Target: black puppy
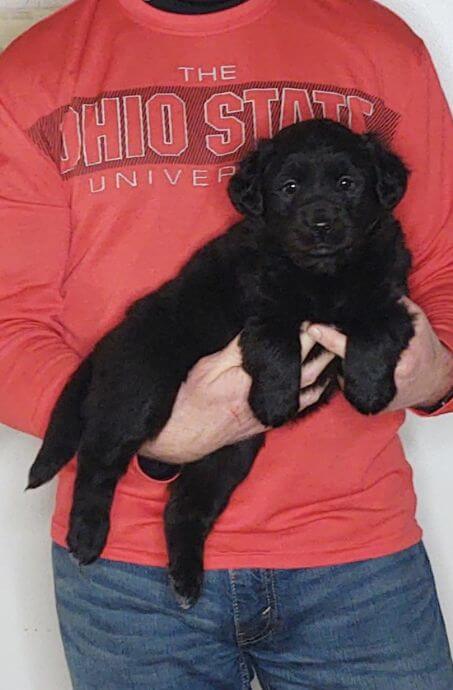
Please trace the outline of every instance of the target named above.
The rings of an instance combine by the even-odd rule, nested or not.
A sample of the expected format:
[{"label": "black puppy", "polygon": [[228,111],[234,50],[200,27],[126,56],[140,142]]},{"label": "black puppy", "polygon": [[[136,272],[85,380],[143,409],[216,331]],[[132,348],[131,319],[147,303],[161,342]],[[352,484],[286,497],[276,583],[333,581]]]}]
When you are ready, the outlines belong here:
[{"label": "black puppy", "polygon": [[[228,188],[232,202],[246,218],[196,253],[175,279],[131,305],[124,320],[101,340],[66,385],[54,409],[44,442],[30,473],[29,487],[36,487],[49,480],[78,452],[78,467],[68,539],[69,548],[82,564],[91,562],[103,551],[109,528],[109,515],[115,486],[144,440],[155,437],[168,420],[178,389],[192,366],[202,357],[223,348],[239,331],[244,367],[253,379],[249,402],[259,421],[274,428],[298,417],[301,357],[299,333],[302,321],[319,321],[334,325],[350,337],[343,367],[345,397],[362,413],[376,413],[386,407],[395,394],[394,368],[413,334],[412,320],[399,300],[406,292],[410,259],[400,226],[391,213],[405,192],[408,174],[401,160],[382,146],[374,135],[359,135],[330,120],[311,120],[284,129],[272,140],[264,141],[243,162]],[[245,479],[265,438],[261,435],[221,449],[195,463],[184,466],[178,479],[170,485],[170,495],[164,516],[172,585],[182,604],[188,607],[198,599],[202,582],[204,541],[218,515],[223,511],[235,487]],[[323,374],[327,387],[320,402],[326,401],[336,385],[338,361]]]}]

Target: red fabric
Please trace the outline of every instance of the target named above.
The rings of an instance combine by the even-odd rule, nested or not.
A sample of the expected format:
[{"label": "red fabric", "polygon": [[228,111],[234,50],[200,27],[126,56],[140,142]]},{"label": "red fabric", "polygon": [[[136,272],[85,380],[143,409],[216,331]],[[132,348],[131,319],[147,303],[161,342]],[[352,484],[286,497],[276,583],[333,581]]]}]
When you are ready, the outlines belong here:
[{"label": "red fabric", "polygon": [[[392,13],[369,0],[252,0],[222,13],[193,17],[165,14],[138,0],[77,0],[18,38],[0,58],[0,418],[5,424],[42,437],[54,402],[66,379],[100,336],[121,319],[128,304],[175,274],[194,249],[225,229],[236,217],[224,191],[234,166],[257,137],[268,136],[298,118],[334,116],[358,131],[379,130],[404,158],[412,171],[409,192],[399,210],[414,257],[411,297],[424,308],[442,340],[453,349],[452,134],[451,118],[430,60],[421,41]],[[359,415],[339,393],[330,404],[297,425],[270,433],[248,479],[240,486],[207,541],[206,567],[294,567],[339,563],[392,553],[419,540],[411,473],[396,435],[405,415],[397,412],[370,418]],[[143,476],[134,460],[116,492],[106,557],[162,566],[166,561],[161,517],[168,486]],[[53,537],[64,544],[75,469],[73,463],[60,473]]]}]

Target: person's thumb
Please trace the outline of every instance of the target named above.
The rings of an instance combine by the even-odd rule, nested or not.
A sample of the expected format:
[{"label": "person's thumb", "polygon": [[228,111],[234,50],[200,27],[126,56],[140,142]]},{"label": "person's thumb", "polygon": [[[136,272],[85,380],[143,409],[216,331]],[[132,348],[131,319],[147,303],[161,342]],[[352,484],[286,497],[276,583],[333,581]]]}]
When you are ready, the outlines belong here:
[{"label": "person's thumb", "polygon": [[226,347],[220,351],[220,353],[225,364],[231,366],[242,366],[242,354],[241,349],[239,343],[241,334],[238,334],[234,339],[230,341]]}]

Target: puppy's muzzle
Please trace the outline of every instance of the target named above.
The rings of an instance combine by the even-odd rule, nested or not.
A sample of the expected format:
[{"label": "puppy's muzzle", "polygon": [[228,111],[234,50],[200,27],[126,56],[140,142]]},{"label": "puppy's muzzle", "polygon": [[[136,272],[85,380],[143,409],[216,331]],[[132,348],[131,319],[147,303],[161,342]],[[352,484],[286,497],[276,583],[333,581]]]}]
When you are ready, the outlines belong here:
[{"label": "puppy's muzzle", "polygon": [[300,210],[300,218],[307,231],[313,243],[327,243],[331,242],[337,219],[337,211],[333,206],[329,206],[317,204],[304,205]]}]

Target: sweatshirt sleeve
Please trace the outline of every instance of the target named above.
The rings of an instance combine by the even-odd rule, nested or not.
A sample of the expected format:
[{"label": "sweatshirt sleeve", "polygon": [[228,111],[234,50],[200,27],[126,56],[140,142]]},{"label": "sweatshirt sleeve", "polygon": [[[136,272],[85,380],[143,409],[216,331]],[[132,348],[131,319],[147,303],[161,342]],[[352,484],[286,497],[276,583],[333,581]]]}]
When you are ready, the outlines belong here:
[{"label": "sweatshirt sleeve", "polygon": [[[424,310],[440,340],[453,352],[453,125],[451,113],[430,56],[422,43],[417,62],[410,83],[411,95],[402,113],[402,119],[394,144],[395,150],[403,157],[411,172],[408,190],[398,210],[398,215],[405,230],[408,246],[412,253],[413,266],[410,278],[410,298]],[[453,411],[453,401],[433,414]],[[422,415],[428,414],[413,410]]]},{"label": "sweatshirt sleeve", "polygon": [[65,342],[64,330],[61,324],[62,300],[62,283],[64,276],[70,238],[70,214],[66,193],[55,164],[44,156],[17,124],[5,105],[0,100],[0,382],[0,422],[36,436],[43,436],[53,406],[68,377],[78,365],[80,358]]}]

